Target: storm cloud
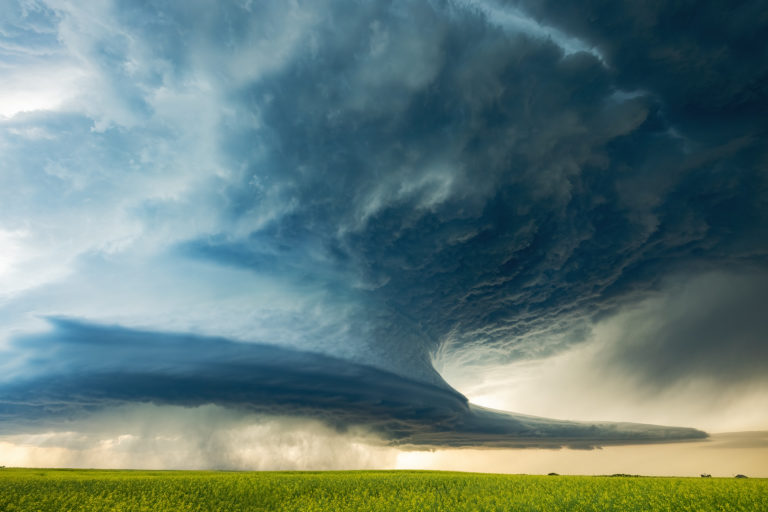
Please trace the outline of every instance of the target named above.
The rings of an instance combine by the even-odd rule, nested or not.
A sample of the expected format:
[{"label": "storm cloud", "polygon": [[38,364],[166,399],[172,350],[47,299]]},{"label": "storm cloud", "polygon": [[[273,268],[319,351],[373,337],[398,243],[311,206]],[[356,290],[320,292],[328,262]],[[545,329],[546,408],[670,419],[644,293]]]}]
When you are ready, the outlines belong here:
[{"label": "storm cloud", "polygon": [[[764,35],[768,21],[756,1],[731,9],[717,3],[582,2],[567,8],[544,1],[450,1],[194,2],[176,5],[113,1],[89,11],[54,0],[10,4],[0,35],[0,55],[8,91],[32,90],[2,104],[0,196],[0,310],[4,376],[0,378],[1,430],[26,429],[136,402],[195,407],[209,404],[246,411],[316,417],[337,429],[363,424],[393,444],[464,446],[580,446],[700,437],[700,431],[630,424],[549,420],[479,408],[445,382],[466,382],[486,369],[545,360],[592,343],[601,325],[621,326],[593,361],[605,373],[629,374],[644,393],[704,375],[724,389],[736,382],[764,386],[768,332],[762,313],[768,257],[768,187]],[[34,78],[49,69],[68,77],[48,87]]]},{"label": "storm cloud", "polygon": [[[602,444],[682,440],[706,436],[694,429],[654,427],[649,425],[596,423],[584,424],[505,413],[470,405],[464,397],[447,386],[440,387],[408,379],[374,368],[326,356],[265,345],[233,342],[228,340],[88,325],[56,318],[52,333],[19,339],[27,367],[33,365],[37,372],[27,369],[23,376],[0,385],[0,426],[7,432],[59,429],[95,413],[139,403],[193,408],[214,404],[242,412],[281,416],[300,416],[318,419],[342,432],[352,427],[364,427],[392,444],[426,446],[558,447],[564,444],[575,447],[590,447],[598,442]],[[11,373],[17,363],[11,352],[5,374]]]}]

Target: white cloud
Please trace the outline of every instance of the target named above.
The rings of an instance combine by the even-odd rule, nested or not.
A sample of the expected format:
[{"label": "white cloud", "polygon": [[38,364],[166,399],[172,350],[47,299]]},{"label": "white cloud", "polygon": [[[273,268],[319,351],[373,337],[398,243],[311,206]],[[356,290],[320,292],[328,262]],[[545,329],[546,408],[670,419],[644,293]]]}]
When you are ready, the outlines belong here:
[{"label": "white cloud", "polygon": [[0,277],[9,272],[17,264],[24,259],[22,255],[22,249],[20,245],[20,241],[27,233],[23,231],[6,231],[0,230],[0,247],[4,248],[0,256]]},{"label": "white cloud", "polygon": [[14,66],[0,66],[0,121],[4,118],[10,118],[21,112],[28,112],[42,110],[55,110],[65,105],[79,94],[79,83],[83,76],[83,71],[73,64],[40,62]]},{"label": "white cloud", "polygon": [[605,64],[604,57],[598,49],[579,39],[568,35],[554,27],[543,24],[527,15],[523,12],[511,6],[500,6],[492,0],[454,0],[460,5],[464,5],[476,9],[486,15],[489,22],[514,33],[522,33],[535,38],[549,40],[562,49],[565,55],[581,52],[588,52]]},{"label": "white cloud", "polygon": [[35,243],[32,233],[28,230],[23,228],[10,230],[4,230],[0,226],[0,304],[22,291],[62,278],[69,273],[66,265],[51,263],[44,249]]}]

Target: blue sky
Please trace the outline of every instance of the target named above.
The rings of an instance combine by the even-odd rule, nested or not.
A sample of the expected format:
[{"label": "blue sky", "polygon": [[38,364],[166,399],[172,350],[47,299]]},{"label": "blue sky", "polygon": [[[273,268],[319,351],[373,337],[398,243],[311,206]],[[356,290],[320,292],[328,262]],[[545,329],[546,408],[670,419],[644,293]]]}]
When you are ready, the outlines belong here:
[{"label": "blue sky", "polygon": [[255,417],[307,423],[314,434],[363,432],[385,446],[448,447],[593,446],[701,437],[701,431],[768,430],[768,371],[768,180],[765,148],[768,62],[762,42],[768,21],[758,1],[733,9],[714,1],[692,5],[592,2],[565,8],[548,1],[437,0],[374,2],[360,0],[188,2],[181,3],[105,1],[85,7],[73,1],[3,1],[0,45],[0,433],[11,436],[82,430],[81,446],[100,442],[95,425],[110,425],[110,436],[122,435],[107,418],[130,410],[149,432],[161,411],[218,411],[217,430]]}]

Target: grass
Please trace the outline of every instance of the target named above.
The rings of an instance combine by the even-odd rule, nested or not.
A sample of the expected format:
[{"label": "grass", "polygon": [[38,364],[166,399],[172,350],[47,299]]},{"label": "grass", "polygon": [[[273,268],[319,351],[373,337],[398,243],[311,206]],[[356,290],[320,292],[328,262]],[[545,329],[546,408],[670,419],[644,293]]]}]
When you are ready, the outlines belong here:
[{"label": "grass", "polygon": [[419,471],[274,472],[136,471],[27,469],[0,469],[0,511],[185,511],[373,511],[612,511],[768,511],[768,479],[553,476],[509,475]]}]

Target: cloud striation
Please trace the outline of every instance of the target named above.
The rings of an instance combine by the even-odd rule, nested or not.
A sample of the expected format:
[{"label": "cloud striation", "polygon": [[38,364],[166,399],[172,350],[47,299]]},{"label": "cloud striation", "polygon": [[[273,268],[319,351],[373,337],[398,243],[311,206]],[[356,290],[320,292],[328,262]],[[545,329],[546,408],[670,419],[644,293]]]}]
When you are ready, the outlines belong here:
[{"label": "cloud striation", "polygon": [[604,423],[587,424],[512,414],[471,405],[461,394],[446,386],[440,387],[334,357],[259,344],[240,343],[229,340],[89,325],[62,319],[53,319],[53,332],[19,339],[27,357],[33,358],[38,375],[29,373],[0,386],[0,428],[8,432],[42,430],[67,424],[94,413],[138,403],[150,403],[161,406],[201,407],[213,404],[250,413],[317,418],[343,432],[353,426],[364,426],[385,440],[397,445],[518,447],[549,446],[591,447],[597,442],[603,444],[652,441],[667,441],[703,437],[703,433],[692,429],[656,427],[648,425]]}]

